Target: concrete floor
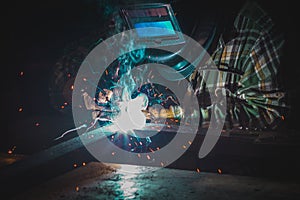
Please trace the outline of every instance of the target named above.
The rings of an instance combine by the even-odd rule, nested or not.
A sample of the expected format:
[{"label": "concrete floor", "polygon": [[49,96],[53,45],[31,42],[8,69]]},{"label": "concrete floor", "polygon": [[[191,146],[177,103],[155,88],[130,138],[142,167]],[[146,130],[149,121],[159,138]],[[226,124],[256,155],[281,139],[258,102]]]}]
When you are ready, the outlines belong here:
[{"label": "concrete floor", "polygon": [[145,167],[139,166],[103,164],[98,162],[91,162],[75,169],[65,174],[44,183],[14,198],[14,200],[24,200],[28,199],[33,200],[52,200],[63,199],[73,200],[116,199],[202,199],[229,199],[262,200],[270,199],[274,200],[279,199],[299,199],[300,191],[300,183],[266,179],[262,178],[212,173],[161,168]]}]

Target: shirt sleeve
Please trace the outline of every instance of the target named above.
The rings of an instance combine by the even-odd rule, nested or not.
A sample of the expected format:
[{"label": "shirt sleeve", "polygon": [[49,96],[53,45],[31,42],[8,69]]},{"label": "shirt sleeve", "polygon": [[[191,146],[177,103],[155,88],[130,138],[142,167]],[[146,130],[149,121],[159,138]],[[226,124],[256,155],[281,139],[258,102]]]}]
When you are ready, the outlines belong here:
[{"label": "shirt sleeve", "polygon": [[[280,37],[272,38],[270,34],[266,33],[262,33],[258,38],[249,52],[249,56],[241,64],[244,72],[243,74],[238,82],[238,89],[235,91],[231,91],[226,88],[226,86],[217,92],[209,95],[204,93],[197,95],[202,103],[204,98],[209,99],[209,96],[214,94],[219,97],[204,101],[206,102],[210,101],[211,105],[202,105],[200,107],[204,127],[211,120],[218,120],[222,118],[226,118],[225,124],[227,128],[232,128],[236,126],[253,129],[275,129],[283,118],[287,108],[285,101],[285,92],[278,86],[278,70],[280,63],[280,57],[282,45],[284,40]],[[226,109],[220,109],[221,105],[224,104],[224,99],[226,99]]]},{"label": "shirt sleeve", "polygon": [[234,101],[238,100],[239,104],[238,108],[233,108],[240,115],[247,115],[243,118],[249,119],[249,127],[253,126],[257,127],[274,129],[278,125],[278,120],[282,119],[286,108],[284,91],[280,87],[278,83],[278,71],[280,64],[281,51],[284,40],[281,36],[272,37],[272,35],[263,31],[261,35],[256,41],[252,49],[248,58],[245,62],[243,68],[244,73],[239,82],[240,88],[233,94],[229,94],[229,97],[234,98]]}]

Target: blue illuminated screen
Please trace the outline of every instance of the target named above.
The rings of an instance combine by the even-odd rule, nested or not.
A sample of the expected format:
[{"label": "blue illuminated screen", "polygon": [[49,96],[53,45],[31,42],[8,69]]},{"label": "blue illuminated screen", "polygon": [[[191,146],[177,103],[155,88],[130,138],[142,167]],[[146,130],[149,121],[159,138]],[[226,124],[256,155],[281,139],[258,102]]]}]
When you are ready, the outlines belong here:
[{"label": "blue illuminated screen", "polygon": [[[139,37],[156,37],[171,36],[176,34],[172,24],[170,21],[157,21],[155,22],[143,22],[134,24],[134,28],[135,28]],[[155,29],[152,31],[147,31],[147,29],[142,29],[145,28],[149,28],[147,27],[156,28],[163,28],[161,29],[155,30]]]}]

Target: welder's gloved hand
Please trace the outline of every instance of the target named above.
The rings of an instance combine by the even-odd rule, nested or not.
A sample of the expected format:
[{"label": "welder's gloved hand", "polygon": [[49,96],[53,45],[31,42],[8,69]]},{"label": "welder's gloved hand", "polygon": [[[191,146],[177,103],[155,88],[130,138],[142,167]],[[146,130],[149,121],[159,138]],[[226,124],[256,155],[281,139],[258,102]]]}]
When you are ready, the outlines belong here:
[{"label": "welder's gloved hand", "polygon": [[90,97],[87,92],[85,92],[82,94],[85,106],[87,110],[100,110],[101,108],[101,107],[97,105],[93,99],[93,98]]},{"label": "welder's gloved hand", "polygon": [[105,106],[110,100],[113,94],[113,92],[112,91],[107,89],[103,89],[103,92],[99,92],[98,99],[93,98],[86,92],[85,92],[82,94],[85,106],[87,110],[92,110],[91,116],[92,114],[92,119],[95,119],[101,115],[101,110],[102,112],[105,108],[106,110]]},{"label": "welder's gloved hand", "polygon": [[107,89],[102,89],[104,90],[99,92],[97,102],[101,104],[105,104],[105,103],[109,102],[113,94],[113,93],[112,91]]}]

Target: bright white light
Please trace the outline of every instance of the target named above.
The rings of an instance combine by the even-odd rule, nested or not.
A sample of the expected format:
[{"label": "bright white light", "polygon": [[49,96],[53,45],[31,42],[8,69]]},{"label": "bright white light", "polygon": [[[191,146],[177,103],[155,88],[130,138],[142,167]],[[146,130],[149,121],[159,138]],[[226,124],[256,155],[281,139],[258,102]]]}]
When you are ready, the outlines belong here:
[{"label": "bright white light", "polygon": [[120,110],[119,114],[114,120],[115,123],[121,131],[126,133],[133,130],[138,129],[142,129],[146,124],[146,117],[142,110],[146,109],[146,108],[148,104],[148,97],[144,94],[139,94],[137,97],[128,101],[120,102],[119,106]]}]

